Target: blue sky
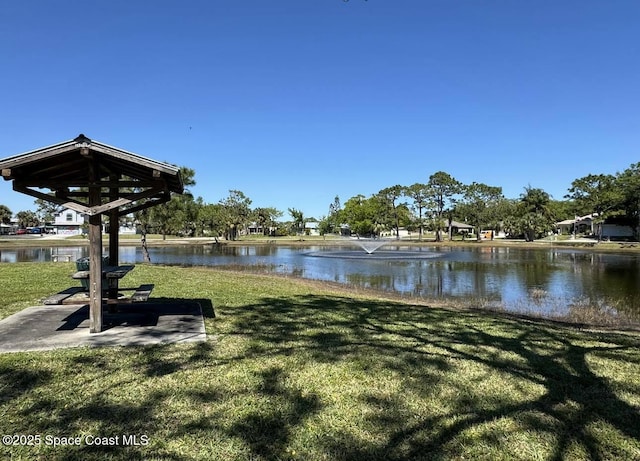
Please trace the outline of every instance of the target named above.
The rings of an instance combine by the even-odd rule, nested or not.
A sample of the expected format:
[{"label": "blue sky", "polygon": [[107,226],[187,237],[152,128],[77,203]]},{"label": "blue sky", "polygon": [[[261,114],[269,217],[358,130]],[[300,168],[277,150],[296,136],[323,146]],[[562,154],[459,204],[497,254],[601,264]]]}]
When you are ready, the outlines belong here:
[{"label": "blue sky", "polygon": [[[258,206],[273,206],[286,213],[291,206],[319,219],[337,194],[343,202],[360,193],[367,196],[389,186],[426,182],[431,174],[442,169],[466,184],[475,181],[502,187],[506,197],[517,198],[525,186],[541,187],[560,200],[573,180],[591,173],[615,173],[640,160],[640,1],[349,0],[137,1],[15,0],[4,2],[0,18],[0,159],[73,138],[79,134],[155,159],[193,168],[197,175],[193,193],[212,204],[226,197],[230,189],[242,190]],[[0,181],[0,202],[15,211],[34,208],[32,198],[12,191],[9,182]]]}]

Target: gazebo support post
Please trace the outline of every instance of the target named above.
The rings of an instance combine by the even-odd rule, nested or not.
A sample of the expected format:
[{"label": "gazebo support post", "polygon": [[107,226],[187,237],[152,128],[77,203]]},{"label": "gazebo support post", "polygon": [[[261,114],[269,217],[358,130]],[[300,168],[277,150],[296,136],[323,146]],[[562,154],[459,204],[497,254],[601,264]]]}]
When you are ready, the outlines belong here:
[{"label": "gazebo support post", "polygon": [[[117,208],[109,210],[109,266],[119,266],[119,213]],[[114,201],[119,198],[119,191],[117,187],[111,187],[109,200]],[[110,181],[115,184],[118,180],[118,176],[112,174],[110,177]]]},{"label": "gazebo support post", "polygon": [[102,222],[101,215],[96,215],[89,218],[89,255],[90,275],[89,279],[90,283],[90,333],[98,333],[102,331],[102,256]]},{"label": "gazebo support post", "polygon": [[[90,300],[89,313],[89,327],[90,333],[98,333],[102,331],[103,316],[102,307],[102,214],[96,214],[89,217],[89,283]],[[101,189],[98,184],[98,166],[95,160],[90,163],[90,174],[92,185],[89,186],[89,206],[98,206],[101,202]]]},{"label": "gazebo support post", "polygon": [[[109,211],[109,266],[119,266],[119,213],[117,208],[116,208]],[[118,295],[118,280],[116,279],[109,283],[108,303],[116,302]],[[119,192],[117,187],[110,187],[110,201],[116,201],[119,197]],[[110,181],[114,184],[118,182],[118,175],[112,174],[110,176]],[[107,306],[109,311],[115,311],[116,307],[116,304],[111,304]]]}]

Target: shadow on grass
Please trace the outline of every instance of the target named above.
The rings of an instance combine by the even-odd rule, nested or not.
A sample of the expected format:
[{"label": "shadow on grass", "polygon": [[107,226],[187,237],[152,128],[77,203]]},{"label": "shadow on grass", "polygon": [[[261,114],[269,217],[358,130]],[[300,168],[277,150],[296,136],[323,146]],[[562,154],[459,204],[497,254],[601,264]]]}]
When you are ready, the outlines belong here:
[{"label": "shadow on grass", "polygon": [[[442,459],[459,455],[455,446],[468,438],[470,432],[479,431],[483,443],[500,448],[504,434],[498,436],[482,429],[498,419],[512,419],[521,431],[535,432],[537,437],[554,440],[548,459],[562,460],[570,454],[581,453],[592,459],[609,459],[612,454],[624,457],[630,453],[616,447],[597,427],[606,426],[636,447],[631,452],[640,455],[640,412],[618,396],[621,391],[640,397],[640,387],[633,382],[617,382],[594,372],[590,363],[591,358],[631,362],[637,367],[640,362],[640,341],[635,337],[610,333],[588,337],[578,331],[548,322],[537,322],[515,316],[412,306],[393,302],[364,301],[347,298],[308,295],[286,299],[272,298],[243,308],[241,313],[229,310],[222,313],[237,317],[229,332],[248,336],[252,345],[245,350],[245,357],[307,354],[315,363],[334,363],[348,361],[371,378],[388,371],[399,373],[402,391],[389,396],[374,389],[363,390],[361,397],[362,407],[371,415],[364,425],[383,435],[375,441],[365,441],[349,433],[332,434],[323,439],[323,449],[332,459],[371,460]],[[403,393],[419,397],[431,394],[434,385],[453,394],[445,406],[447,411],[419,417]],[[529,397],[517,387],[538,389]],[[474,369],[465,378],[465,368]],[[487,387],[486,394],[477,389]]]},{"label": "shadow on grass", "polygon": [[280,403],[276,405],[270,405],[268,411],[254,411],[240,418],[229,430],[229,436],[239,436],[245,440],[254,456],[258,459],[282,459],[287,456],[285,450],[295,427],[307,418],[321,409],[321,404],[317,395],[304,395],[301,389],[292,390],[283,384],[288,374],[279,368],[269,368],[260,374],[261,385],[259,391],[271,401]]},{"label": "shadow on grass", "polygon": [[[279,298],[264,298],[249,306],[216,308],[207,300],[199,300],[205,314],[225,341],[175,346],[166,345],[60,354],[52,372],[48,363],[30,361],[36,354],[10,359],[0,356],[0,380],[3,408],[10,409],[13,420],[0,422],[2,431],[71,435],[86,432],[106,437],[127,434],[148,434],[151,446],[69,447],[64,451],[43,448],[41,459],[150,459],[180,461],[190,459],[304,459],[377,460],[529,458],[527,450],[537,450],[538,459],[629,459],[640,450],[640,415],[637,408],[621,398],[622,393],[640,401],[640,386],[619,369],[623,365],[640,368],[640,340],[634,336],[611,333],[587,335],[549,322],[536,322],[511,316],[471,311],[457,311],[391,302],[334,296],[305,295]],[[18,454],[27,459],[30,452],[24,447]],[[2,446],[0,454],[17,454]],[[11,384],[17,377],[19,389]]]}]

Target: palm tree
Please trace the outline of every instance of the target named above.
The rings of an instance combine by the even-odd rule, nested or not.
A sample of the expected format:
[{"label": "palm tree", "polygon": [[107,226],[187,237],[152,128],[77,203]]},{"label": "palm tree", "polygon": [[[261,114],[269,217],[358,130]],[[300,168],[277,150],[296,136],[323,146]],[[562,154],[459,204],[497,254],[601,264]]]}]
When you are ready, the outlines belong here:
[{"label": "palm tree", "polygon": [[304,216],[302,211],[294,208],[289,208],[288,210],[294,222],[294,225],[297,229],[301,235],[304,231],[304,227],[305,221]]},{"label": "palm tree", "polygon": [[551,199],[550,194],[539,188],[534,188],[529,185],[525,187],[525,191],[520,197],[521,204],[524,208],[524,223],[525,239],[532,242],[535,238],[551,228],[553,221],[553,214],[550,207]]}]

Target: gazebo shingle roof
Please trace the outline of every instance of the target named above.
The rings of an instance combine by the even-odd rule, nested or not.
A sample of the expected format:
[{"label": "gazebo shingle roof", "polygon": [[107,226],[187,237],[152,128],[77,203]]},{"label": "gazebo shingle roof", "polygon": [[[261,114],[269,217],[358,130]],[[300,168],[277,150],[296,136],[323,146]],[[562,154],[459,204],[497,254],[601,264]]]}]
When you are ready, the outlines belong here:
[{"label": "gazebo shingle roof", "polygon": [[[144,199],[154,199],[165,201],[171,192],[183,193],[183,185],[179,167],[156,161],[103,143],[92,140],[81,134],[77,138],[0,160],[0,170],[4,179],[14,181],[14,190],[57,203],[90,215],[107,211],[110,207],[91,208],[82,198],[86,196],[86,188],[95,183],[96,176],[104,189],[118,189],[118,207],[129,204],[130,208],[123,208],[120,214],[131,213],[134,202]],[[34,189],[46,188],[55,192],[54,197]],[[93,161],[98,169],[94,174],[88,165]]]}]

